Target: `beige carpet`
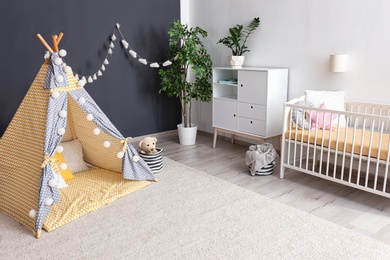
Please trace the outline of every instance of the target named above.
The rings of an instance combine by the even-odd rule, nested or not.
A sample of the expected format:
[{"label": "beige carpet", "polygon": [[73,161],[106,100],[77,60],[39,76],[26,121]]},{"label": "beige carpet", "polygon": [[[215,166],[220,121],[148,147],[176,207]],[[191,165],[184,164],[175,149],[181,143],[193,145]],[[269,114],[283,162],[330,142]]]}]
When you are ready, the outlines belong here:
[{"label": "beige carpet", "polygon": [[390,247],[380,242],[295,209],[209,175],[168,159],[164,157],[164,170],[158,174],[159,181],[84,216],[64,226],[49,233],[43,232],[41,239],[35,239],[29,230],[3,214],[0,214],[0,259],[163,259],[389,259]]}]

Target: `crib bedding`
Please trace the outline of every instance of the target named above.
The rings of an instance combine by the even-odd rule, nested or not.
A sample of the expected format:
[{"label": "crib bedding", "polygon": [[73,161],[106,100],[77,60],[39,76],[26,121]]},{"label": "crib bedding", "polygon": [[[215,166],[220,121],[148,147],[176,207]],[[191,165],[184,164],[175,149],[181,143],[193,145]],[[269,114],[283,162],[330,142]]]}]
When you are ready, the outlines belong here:
[{"label": "crib bedding", "polygon": [[[378,150],[380,150],[380,154],[379,158],[382,160],[388,160],[388,152],[390,137],[389,133],[383,133],[382,135],[378,132],[373,132],[368,130],[349,128],[341,128],[338,130],[339,134],[337,141],[337,130],[332,131],[330,130],[311,130],[294,129],[294,128],[285,132],[285,138],[288,140],[302,141],[306,143],[314,144],[335,150],[336,148],[336,143],[338,140],[337,149],[339,151],[344,151],[345,147],[345,152],[359,155],[368,156],[372,158],[378,158]],[[372,143],[370,147],[371,134],[372,136]]]},{"label": "crib bedding", "polygon": [[75,178],[71,180],[67,181],[68,187],[59,190],[60,196],[60,202],[52,206],[50,214],[46,218],[43,225],[44,229],[49,232],[70,222],[113,201],[140,189],[151,183],[147,181],[134,181],[123,179],[122,174],[120,173],[100,168],[92,168],[86,171],[75,174]]}]

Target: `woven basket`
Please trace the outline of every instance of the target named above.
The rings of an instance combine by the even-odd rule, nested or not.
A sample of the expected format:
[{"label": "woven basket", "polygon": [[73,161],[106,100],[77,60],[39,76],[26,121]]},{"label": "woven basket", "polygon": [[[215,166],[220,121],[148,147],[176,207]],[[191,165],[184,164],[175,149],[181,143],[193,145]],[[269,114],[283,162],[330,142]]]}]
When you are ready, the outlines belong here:
[{"label": "woven basket", "polygon": [[[259,170],[255,172],[256,173],[251,175],[259,175],[263,176],[272,174],[273,172],[274,167],[275,163],[275,161],[272,162],[267,165],[263,167]],[[251,168],[252,164],[250,164],[249,166],[248,164],[248,169],[251,174]]]},{"label": "woven basket", "polygon": [[156,148],[157,152],[157,153],[152,154],[148,154],[142,153],[139,149],[138,152],[139,156],[145,161],[153,173],[158,173],[162,170],[163,166],[163,160],[162,153],[163,149],[161,148]]}]

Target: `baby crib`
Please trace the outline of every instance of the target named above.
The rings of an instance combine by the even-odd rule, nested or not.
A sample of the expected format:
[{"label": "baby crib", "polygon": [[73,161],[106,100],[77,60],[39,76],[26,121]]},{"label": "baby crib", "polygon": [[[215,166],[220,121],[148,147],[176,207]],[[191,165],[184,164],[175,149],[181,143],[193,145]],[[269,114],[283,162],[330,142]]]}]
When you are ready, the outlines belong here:
[{"label": "baby crib", "polygon": [[[281,159],[280,178],[285,178],[285,169],[288,168],[335,182],[390,198],[389,168],[390,128],[390,105],[377,104],[349,101],[345,101],[345,111],[309,107],[296,102],[305,99],[303,97],[284,103],[284,117]],[[297,115],[293,118],[293,113],[299,112],[301,116],[310,115],[305,118],[307,127],[294,121]],[[327,127],[319,128],[311,127],[314,120]]]}]

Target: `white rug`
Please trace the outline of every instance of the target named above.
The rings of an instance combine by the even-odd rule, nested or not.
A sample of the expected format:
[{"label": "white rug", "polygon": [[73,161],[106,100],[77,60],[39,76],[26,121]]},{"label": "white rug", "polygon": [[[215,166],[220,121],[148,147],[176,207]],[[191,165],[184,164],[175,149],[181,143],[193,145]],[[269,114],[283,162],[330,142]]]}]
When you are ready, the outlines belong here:
[{"label": "white rug", "polygon": [[35,239],[29,230],[12,219],[0,213],[0,259],[188,259],[388,259],[390,255],[390,247],[380,242],[267,198],[263,196],[168,159],[164,158],[164,170],[157,174],[159,181],[72,222],[50,233],[43,232],[41,239]]}]

